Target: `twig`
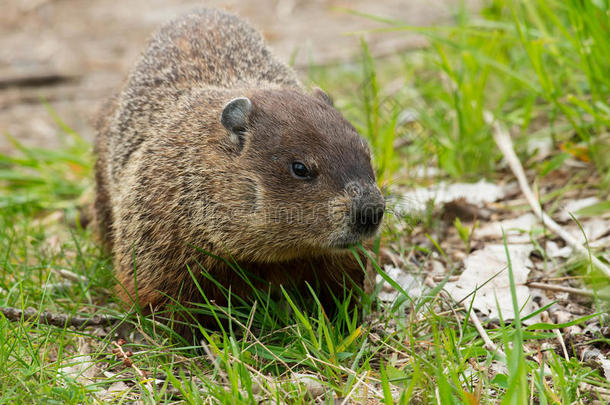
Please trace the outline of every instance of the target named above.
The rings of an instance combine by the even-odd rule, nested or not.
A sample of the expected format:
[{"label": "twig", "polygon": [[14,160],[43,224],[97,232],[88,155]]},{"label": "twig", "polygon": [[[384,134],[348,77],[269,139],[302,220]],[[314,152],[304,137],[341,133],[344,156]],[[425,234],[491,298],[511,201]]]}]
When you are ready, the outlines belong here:
[{"label": "twig", "polygon": [[54,292],[61,291],[65,291],[72,287],[73,283],[70,281],[63,281],[65,282],[52,283],[48,283],[43,285],[43,289],[50,291],[56,291]]},{"label": "twig", "polygon": [[[492,351],[496,353],[505,358],[506,358],[506,354],[494,344],[485,330],[480,321],[474,310],[470,308],[469,302],[465,299],[459,303],[469,315],[468,316],[469,320],[473,325],[483,340],[484,342],[484,346],[487,350]],[[431,279],[427,278],[425,283],[432,288],[436,286]],[[443,294],[455,303],[455,300],[450,294],[443,290],[440,294]]]},{"label": "twig", "polygon": [[[343,372],[344,373],[352,375],[356,377],[358,376],[358,373],[354,370],[345,367],[340,365],[335,364],[319,359],[315,357],[308,353],[306,358],[316,363],[319,363],[329,367]],[[377,389],[373,386],[367,384],[369,390],[370,390],[376,395],[383,398],[383,393]],[[369,378],[374,381],[372,382],[378,384],[382,381],[373,377]]]},{"label": "twig", "polygon": [[38,105],[42,99],[48,102],[77,99],[80,101],[96,100],[105,96],[112,91],[113,86],[103,87],[98,87],[91,89],[85,89],[81,86],[73,85],[62,85],[50,87],[21,87],[16,91],[4,91],[0,100],[0,111],[16,105],[29,105],[34,104]]},{"label": "twig", "polygon": [[569,245],[585,257],[589,256],[593,265],[599,269],[608,277],[610,277],[610,268],[589,252],[584,246],[543,211],[540,203],[534,195],[529,185],[523,168],[519,160],[514,151],[510,135],[506,129],[495,119],[491,113],[486,111],[484,114],[485,121],[492,126],[492,133],[495,141],[517,179],[521,189],[533,212],[545,225],[549,229],[559,236]]},{"label": "twig", "polygon": [[109,315],[95,315],[91,317],[73,316],[66,314],[58,314],[45,311],[40,312],[32,308],[24,310],[11,307],[0,307],[1,312],[7,319],[12,321],[31,320],[37,320],[41,323],[48,325],[60,327],[69,326],[77,328],[88,326],[111,326],[122,319]]},{"label": "twig", "polygon": [[583,289],[580,289],[558,285],[549,284],[537,282],[527,282],[526,285],[530,287],[545,290],[564,292],[591,297],[595,297],[595,293],[591,291]]},{"label": "twig", "polygon": [[[263,344],[254,334],[250,333],[250,335],[253,339],[255,343],[254,344],[258,344],[263,349],[267,351],[272,357],[283,365],[286,369],[290,371],[290,373],[294,373],[293,368],[288,365],[284,360],[279,357]],[[234,322],[242,328],[247,331],[250,329],[241,322],[231,314],[222,307],[214,303],[215,307],[222,312]],[[249,344],[248,349],[253,345],[253,344]]]},{"label": "twig", "polygon": [[590,392],[594,394],[597,394],[602,397],[602,399],[606,400],[610,400],[610,389],[605,388],[586,383],[582,382],[578,385],[580,389]]},{"label": "twig", "polygon": [[209,360],[216,370],[219,376],[223,381],[226,386],[230,386],[229,380],[226,373],[221,369],[218,361],[218,357],[214,355],[203,338],[199,342]]},{"label": "twig", "polygon": [[86,277],[65,269],[52,269],[52,271],[61,277],[73,282],[88,283],[89,281]]},{"label": "twig", "polygon": [[115,347],[113,351],[119,358],[123,359],[123,364],[128,367],[130,367],[135,371],[137,375],[142,381],[140,381],[146,388],[151,395],[153,392],[153,388],[149,380],[147,375],[135,365],[131,358],[131,356],[134,354],[130,352],[126,353],[121,346],[126,342],[120,338],[119,342],[115,341],[112,342]]},{"label": "twig", "polygon": [[40,71],[36,72],[32,72],[23,74],[15,74],[11,75],[5,74],[0,77],[0,88],[15,87],[34,87],[56,85],[65,82],[75,81],[80,76],[74,75],[68,75],[56,72],[48,71]]},{"label": "twig", "polygon": [[540,280],[549,281],[565,281],[583,279],[589,279],[590,277],[591,276],[581,275],[569,275],[571,276],[552,277],[548,277],[540,278]]},{"label": "twig", "polygon": [[[308,394],[315,398],[324,394],[325,390],[322,384],[315,375],[297,373],[293,373],[290,379],[286,380],[284,379],[272,378],[261,373],[260,371],[231,354],[228,354],[228,360],[232,363],[239,363],[255,375],[252,381],[252,390],[254,394],[258,394],[262,392],[267,396],[271,396],[272,394],[265,386],[264,381],[270,386],[275,385],[276,389],[282,390],[282,395],[286,392],[282,387],[282,383],[289,381],[295,384],[303,384],[305,387]],[[230,389],[230,385],[227,384],[227,389]]]},{"label": "twig", "polygon": [[[469,319],[483,340],[484,341],[484,345],[487,350],[492,351],[496,353],[505,358],[507,358],[505,353],[494,344],[489,337],[482,325],[479,319],[474,310],[470,310]],[[467,301],[461,304],[467,311],[469,310]]]},{"label": "twig", "polygon": [[[432,280],[435,282],[439,282],[444,281],[446,277],[444,276],[432,276]],[[459,276],[450,276],[447,278],[447,282],[454,282],[458,280],[459,278]]]},{"label": "twig", "polygon": [[364,380],[364,379],[368,377],[369,373],[370,372],[365,372],[367,373],[363,373],[361,377],[359,378],[358,379],[351,389],[348,394],[341,403],[341,405],[346,405],[356,391],[356,390],[359,386]]},{"label": "twig", "polygon": [[569,357],[565,343],[565,342],[559,329],[553,329],[553,330],[557,336],[559,342],[562,348],[563,353],[566,360],[569,361]]}]

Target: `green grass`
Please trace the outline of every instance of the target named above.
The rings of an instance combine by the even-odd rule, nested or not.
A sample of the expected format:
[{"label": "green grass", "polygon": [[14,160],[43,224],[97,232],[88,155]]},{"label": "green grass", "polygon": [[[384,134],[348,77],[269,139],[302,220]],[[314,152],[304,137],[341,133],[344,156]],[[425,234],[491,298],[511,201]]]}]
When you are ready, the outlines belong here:
[{"label": "green grass", "polygon": [[[557,156],[574,156],[585,161],[592,161],[601,180],[600,189],[606,196],[610,182],[610,139],[608,132],[610,122],[609,79],[607,73],[610,68],[606,50],[610,49],[608,6],[607,1],[543,1],[496,0],[486,2],[480,16],[461,10],[457,13],[455,25],[430,27],[410,26],[396,20],[361,14],[365,18],[374,18],[388,25],[381,30],[425,35],[432,45],[427,49],[391,58],[396,60],[372,61],[365,45],[361,67],[350,66],[335,72],[312,68],[312,77],[318,84],[346,97],[340,104],[361,132],[369,136],[378,158],[378,171],[384,180],[396,170],[432,160],[449,176],[460,178],[492,176],[501,157],[490,136],[490,127],[484,122],[483,112],[490,111],[512,129],[522,156],[527,159],[525,142],[532,137],[551,137]],[[403,110],[417,111],[423,129],[415,134],[397,123],[396,116]],[[406,162],[388,146],[395,137],[413,138],[407,151],[412,159]],[[353,98],[353,84],[355,79],[361,82],[357,99]]]},{"label": "green grass", "polygon": [[[375,294],[354,310],[348,303],[357,296],[340,298],[338,314],[328,317],[310,290],[273,299],[263,292],[254,308],[232,299],[230,307],[201,306],[229,322],[217,331],[202,330],[204,346],[191,346],[155,321],[122,312],[111,293],[114,283],[110,258],[104,255],[92,229],[79,227],[80,196],[90,193],[92,182],[90,146],[58,119],[64,145],[58,150],[24,147],[14,140],[15,155],[0,155],[0,306],[37,309],[66,314],[108,313],[123,319],[121,326],[80,330],[44,325],[37,318],[11,322],[0,315],[0,403],[121,403],[140,400],[146,403],[258,403],[261,399],[279,403],[311,403],[313,379],[319,380],[320,403],[361,402],[364,395],[373,403],[541,403],[588,403],[599,398],[596,390],[610,388],[601,371],[579,361],[574,347],[568,347],[569,357],[540,345],[557,338],[553,330],[584,323],[591,315],[571,324],[525,326],[523,312],[515,321],[486,324],[488,335],[506,356],[487,348],[470,321],[473,310],[452,304],[441,291],[442,282],[418,299],[402,291],[392,305],[379,307]],[[507,177],[482,113],[489,111],[512,129],[518,153],[540,182],[558,171],[570,171],[566,158],[590,159],[590,173],[577,172],[562,188],[542,199],[552,210],[565,193],[578,188],[594,189],[603,200],[608,194],[610,59],[610,6],[604,1],[507,1],[489,1],[479,17],[459,10],[455,26],[419,28],[388,20],[388,30],[423,33],[431,41],[431,47],[381,60],[372,57],[365,42],[362,46],[362,61],[333,67],[310,67],[310,79],[333,94],[336,104],[371,142],[380,184],[396,194],[420,180],[410,175],[421,165],[438,167],[442,178],[470,179]],[[440,240],[418,247],[407,234],[396,231],[410,218],[391,218],[384,230],[383,243],[414,259],[405,266],[414,273],[426,271],[425,262],[441,258],[451,264]],[[539,163],[527,153],[526,142],[533,136],[552,140],[554,154]],[[125,351],[132,351],[131,362],[146,374],[139,375],[112,352],[118,335],[126,335]],[[567,275],[588,274],[586,258],[571,261],[559,269]],[[454,223],[466,251],[470,249],[473,224]],[[421,232],[432,235],[440,222],[431,209]],[[605,303],[594,299],[590,313],[604,325]],[[84,277],[68,283],[58,273],[63,268]],[[610,339],[596,334],[596,343],[607,350]],[[589,278],[596,287],[608,286],[604,278]],[[596,214],[607,213],[608,205],[601,203]]]}]

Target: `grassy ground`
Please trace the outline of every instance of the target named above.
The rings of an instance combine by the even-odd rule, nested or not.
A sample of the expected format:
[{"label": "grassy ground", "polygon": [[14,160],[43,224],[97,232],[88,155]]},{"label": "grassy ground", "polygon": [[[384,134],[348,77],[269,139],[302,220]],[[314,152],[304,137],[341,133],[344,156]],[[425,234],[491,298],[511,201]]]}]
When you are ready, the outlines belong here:
[{"label": "grassy ground", "polygon": [[[90,147],[58,119],[58,129],[66,143],[60,151],[22,148],[15,139],[16,155],[0,157],[0,305],[69,315],[110,314],[124,319],[119,325],[83,328],[47,326],[37,317],[12,321],[0,317],[0,403],[190,402],[195,403],[311,402],[414,403],[602,403],[610,387],[603,368],[579,358],[577,346],[583,342],[568,342],[567,359],[556,345],[556,331],[594,320],[600,329],[584,342],[606,354],[610,346],[605,301],[595,298],[585,301],[586,313],[571,324],[525,326],[519,317],[511,322],[485,320],[488,335],[503,353],[488,348],[469,320],[471,312],[445,298],[442,281],[415,300],[403,291],[392,305],[381,307],[375,295],[363,298],[363,306],[354,312],[344,308],[331,320],[317,305],[309,306],[290,294],[278,303],[264,298],[254,307],[230,307],[230,326],[205,333],[203,348],[189,346],[153,321],[121,312],[112,295],[112,267],[90,228],[81,229],[78,208],[83,194],[90,195],[92,184]],[[372,59],[363,43],[363,61],[349,65],[310,69],[309,78],[335,96],[336,104],[372,143],[380,185],[395,196],[417,184],[449,179],[511,180],[483,116],[487,110],[510,128],[519,155],[535,185],[552,184],[554,192],[543,200],[545,209],[551,209],[574,189],[584,190],[607,202],[610,158],[610,4],[602,1],[506,1],[489,1],[479,17],[457,12],[457,26],[428,29],[410,27],[387,19],[389,30],[419,31],[430,38],[430,48],[381,60]],[[418,218],[390,218],[381,242],[403,257],[417,257],[406,266],[413,273],[424,271],[426,262],[450,250],[470,251],[469,245],[446,246],[437,229],[448,226],[467,238],[469,225],[442,224],[442,207],[430,207],[429,215]],[[579,277],[580,283],[602,289],[608,281],[591,270],[587,258],[574,258],[556,269],[557,276]],[[550,142],[551,152],[538,159],[527,143],[533,139]],[[600,218],[608,215],[610,207],[602,202],[595,207]],[[602,259],[609,257],[610,246],[592,251]],[[435,243],[423,246],[419,242],[425,234]],[[459,273],[461,267],[456,262],[446,270]],[[425,166],[427,175],[416,175]]]}]

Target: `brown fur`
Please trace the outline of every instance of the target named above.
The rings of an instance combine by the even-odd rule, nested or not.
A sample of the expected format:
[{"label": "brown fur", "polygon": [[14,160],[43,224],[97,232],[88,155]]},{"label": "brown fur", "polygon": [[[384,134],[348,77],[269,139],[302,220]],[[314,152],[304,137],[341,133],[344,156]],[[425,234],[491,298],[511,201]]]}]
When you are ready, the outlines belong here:
[{"label": "brown fur", "polygon": [[[215,10],[200,10],[169,23],[155,35],[120,95],[107,104],[98,123],[96,178],[96,216],[105,241],[113,255],[120,299],[131,305],[137,299],[141,308],[161,309],[172,297],[185,305],[203,301],[188,268],[210,300],[224,301],[219,289],[202,275],[202,268],[235,293],[247,295],[248,285],[225,263],[200,251],[205,251],[233,261],[262,280],[259,284],[303,286],[304,281],[321,286],[321,295],[328,287],[337,294],[346,276],[361,285],[364,273],[346,246],[366,239],[347,224],[356,199],[379,202],[382,197],[375,183],[368,147],[322,92],[307,95],[292,70],[276,60],[264,44],[259,33],[237,17]],[[247,97],[252,101],[243,144],[237,144],[219,120],[225,104],[236,97]],[[296,179],[289,168],[296,159],[315,171],[316,177],[309,180]]]}]

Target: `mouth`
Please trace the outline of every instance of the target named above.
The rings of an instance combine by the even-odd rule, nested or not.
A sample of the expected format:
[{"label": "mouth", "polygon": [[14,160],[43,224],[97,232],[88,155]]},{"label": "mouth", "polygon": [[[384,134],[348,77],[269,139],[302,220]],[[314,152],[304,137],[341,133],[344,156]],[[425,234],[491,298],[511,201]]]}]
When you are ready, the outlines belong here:
[{"label": "mouth", "polygon": [[363,242],[363,238],[359,236],[355,235],[342,235],[342,236],[334,240],[330,245],[331,248],[341,250],[346,250],[359,244]]},{"label": "mouth", "polygon": [[355,243],[339,243],[341,244],[336,244],[331,246],[331,248],[339,250],[347,250],[356,245]]}]

